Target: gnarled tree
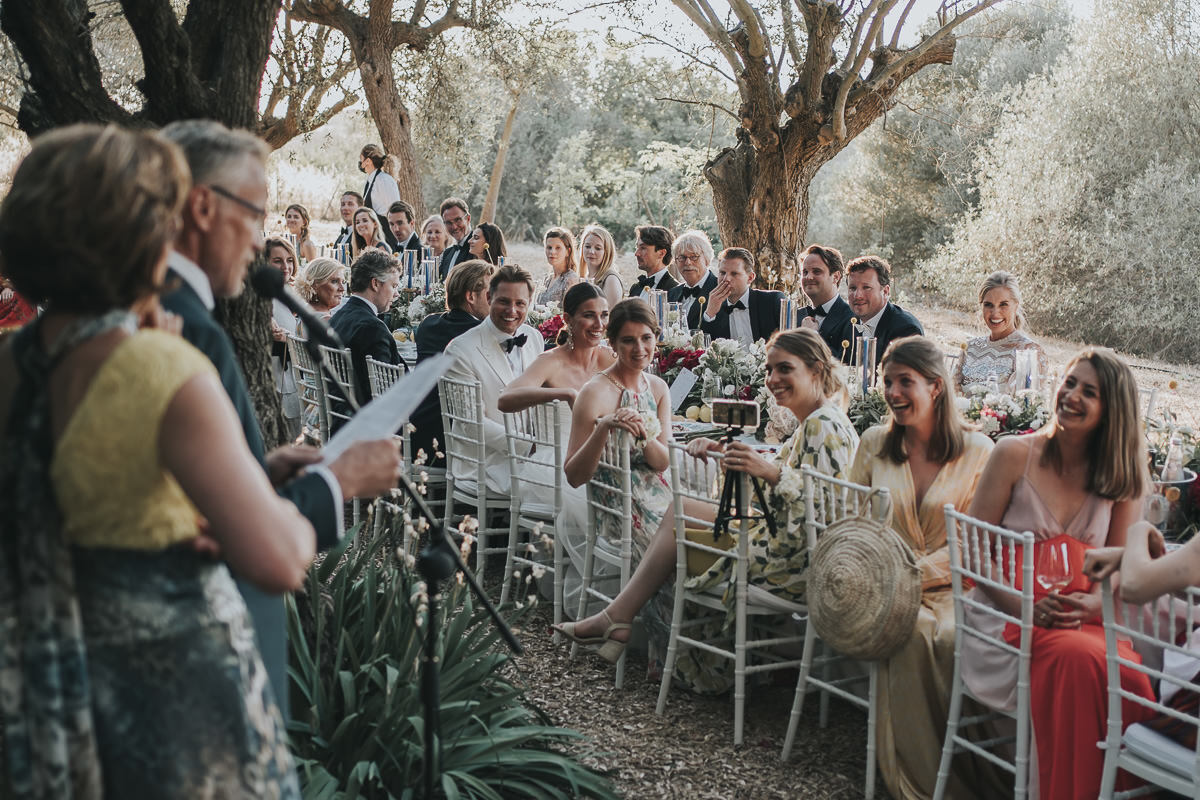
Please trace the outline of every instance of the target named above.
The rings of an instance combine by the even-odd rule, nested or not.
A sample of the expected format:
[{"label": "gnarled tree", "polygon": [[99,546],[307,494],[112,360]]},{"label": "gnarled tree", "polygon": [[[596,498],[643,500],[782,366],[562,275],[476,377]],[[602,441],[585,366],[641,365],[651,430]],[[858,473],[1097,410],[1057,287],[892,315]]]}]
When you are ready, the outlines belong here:
[{"label": "gnarled tree", "polygon": [[[23,84],[16,116],[20,128],[31,136],[59,126],[80,122],[118,123],[129,126],[160,126],[179,119],[210,118],[234,127],[255,130],[260,87],[280,5],[279,0],[192,0],[180,15],[173,0],[121,0],[120,8],[140,51],[144,77],[133,83],[140,98],[114,97],[107,86],[95,42],[97,17],[84,0],[5,0],[0,6],[0,28],[9,37],[21,63]],[[278,396],[274,389],[269,360],[270,304],[246,290],[239,298],[222,301],[218,313],[236,345],[267,444],[280,442],[282,427]]]},{"label": "gnarled tree", "polygon": [[722,151],[706,164],[704,173],[712,189],[723,244],[750,248],[760,262],[759,281],[791,287],[795,280],[796,255],[805,242],[809,209],[808,188],[817,171],[888,109],[899,86],[928,65],[950,63],[955,52],[954,28],[1002,0],[943,0],[938,12],[937,27],[910,46],[901,46],[902,35],[916,0],[779,0],[778,17],[769,23],[749,0],[729,0],[734,26],[717,14],[707,0],[671,0],[708,39],[730,71],[740,93],[738,144]]},{"label": "gnarled tree", "polygon": [[398,180],[401,196],[413,205],[419,218],[424,216],[425,208],[421,183],[421,172],[412,141],[410,113],[402,100],[396,81],[393,55],[401,48],[423,53],[438,36],[455,27],[484,27],[489,23],[485,4],[472,1],[467,16],[459,14],[459,0],[448,0],[441,17],[427,19],[427,0],[416,0],[411,12],[396,19],[394,0],[370,0],[366,16],[352,10],[353,0],[291,0],[286,6],[294,19],[328,27],[339,31],[348,41],[359,70],[367,103],[386,151],[396,157],[401,165]]}]

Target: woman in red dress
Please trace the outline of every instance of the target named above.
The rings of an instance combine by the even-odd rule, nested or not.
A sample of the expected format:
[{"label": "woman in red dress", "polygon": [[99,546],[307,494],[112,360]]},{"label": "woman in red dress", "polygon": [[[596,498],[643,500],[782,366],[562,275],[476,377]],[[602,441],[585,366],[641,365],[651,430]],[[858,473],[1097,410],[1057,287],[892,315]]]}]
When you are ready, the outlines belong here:
[{"label": "woman in red dress", "polygon": [[[1030,676],[1032,726],[1031,795],[1046,800],[1092,799],[1098,796],[1104,753],[1095,746],[1104,738],[1107,720],[1107,679],[1099,587],[1081,574],[1085,551],[1096,547],[1124,545],[1128,528],[1140,518],[1142,497],[1149,488],[1146,447],[1139,416],[1136,382],[1130,368],[1108,348],[1088,348],[1074,358],[1057,393],[1054,421],[1035,434],[998,441],[981,477],[969,514],[991,523],[1035,534],[1036,585]],[[963,643],[963,677],[973,694],[994,707],[1015,708],[1016,658],[969,636]],[[1154,697],[1146,676],[1122,670],[1122,685],[1146,698]],[[1011,615],[1021,616],[1012,597],[992,597],[980,587],[973,590],[981,601],[1006,606]],[[1127,725],[1148,717],[1146,708],[1126,700],[1122,720]],[[999,628],[1003,621],[978,612],[967,614],[977,626]],[[1051,569],[1045,551],[1055,547],[1067,556],[1062,569]],[[1010,643],[1017,644],[1020,631],[1012,625],[1004,632]],[[1138,658],[1125,643],[1125,657]]]}]

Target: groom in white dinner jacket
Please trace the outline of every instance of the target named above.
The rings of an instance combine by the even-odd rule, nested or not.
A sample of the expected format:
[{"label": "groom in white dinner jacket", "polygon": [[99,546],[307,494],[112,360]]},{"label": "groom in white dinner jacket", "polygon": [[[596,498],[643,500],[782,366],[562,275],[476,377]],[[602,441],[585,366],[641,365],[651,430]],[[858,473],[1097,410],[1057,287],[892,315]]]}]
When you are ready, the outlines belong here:
[{"label": "groom in white dinner jacket", "polygon": [[[502,413],[498,410],[498,398],[503,389],[523,372],[544,349],[544,339],[536,329],[524,323],[532,300],[535,282],[527,271],[516,265],[504,265],[492,277],[489,287],[489,316],[478,325],[454,339],[447,346],[445,352],[455,357],[454,365],[446,372],[446,377],[462,381],[476,380],[480,384],[485,416],[484,425],[487,465],[487,480],[489,491],[507,495],[510,489],[507,442]],[[455,462],[454,480],[473,482],[476,475],[460,462]]]}]

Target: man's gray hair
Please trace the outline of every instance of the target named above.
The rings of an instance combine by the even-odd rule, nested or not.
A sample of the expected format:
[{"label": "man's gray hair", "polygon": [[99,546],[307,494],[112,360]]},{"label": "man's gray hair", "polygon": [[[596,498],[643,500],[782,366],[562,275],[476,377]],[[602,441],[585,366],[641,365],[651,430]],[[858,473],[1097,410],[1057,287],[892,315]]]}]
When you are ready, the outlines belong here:
[{"label": "man's gray hair", "polygon": [[193,184],[207,183],[224,176],[224,172],[232,167],[238,167],[245,158],[252,158],[264,163],[270,151],[266,143],[247,131],[231,129],[220,123],[212,120],[186,120],[171,123],[162,129],[161,134],[182,149],[191,171]]},{"label": "man's gray hair", "polygon": [[680,252],[693,253],[699,254],[703,258],[705,268],[709,267],[714,259],[715,255],[714,249],[708,237],[702,230],[690,229],[679,235],[674,241],[672,247],[672,252],[676,258]]},{"label": "man's gray hair", "polygon": [[377,248],[371,248],[360,255],[351,267],[350,292],[357,293],[369,289],[373,278],[385,282],[389,277],[391,272],[398,270],[399,266],[391,254]]}]

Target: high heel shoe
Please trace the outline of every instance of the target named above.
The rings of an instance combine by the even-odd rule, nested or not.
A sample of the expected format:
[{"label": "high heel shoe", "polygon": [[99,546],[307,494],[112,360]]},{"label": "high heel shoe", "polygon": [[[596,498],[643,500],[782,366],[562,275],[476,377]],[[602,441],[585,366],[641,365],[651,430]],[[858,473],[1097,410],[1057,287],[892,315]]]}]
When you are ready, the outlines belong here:
[{"label": "high heel shoe", "polygon": [[552,627],[572,641],[581,645],[597,647],[596,652],[609,663],[616,663],[620,658],[628,642],[613,639],[612,634],[617,631],[633,629],[630,623],[613,623],[606,610],[601,612],[601,616],[609,623],[602,637],[580,637],[575,632],[576,622],[561,623]]}]

